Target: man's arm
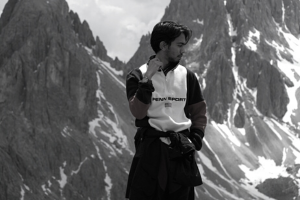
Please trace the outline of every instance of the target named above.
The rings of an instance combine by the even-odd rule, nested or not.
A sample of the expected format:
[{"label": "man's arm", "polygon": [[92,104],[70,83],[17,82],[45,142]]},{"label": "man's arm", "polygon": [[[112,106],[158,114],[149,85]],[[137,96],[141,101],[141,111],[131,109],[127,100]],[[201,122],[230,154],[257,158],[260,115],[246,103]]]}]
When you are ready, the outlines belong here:
[{"label": "man's arm", "polygon": [[191,126],[190,130],[197,133],[201,136],[201,139],[203,139],[207,122],[206,111],[206,103],[205,101],[201,101],[201,102],[196,103],[188,106],[187,108],[189,113],[190,113],[190,118],[192,122],[192,126]]},{"label": "man's arm", "polygon": [[149,109],[151,101],[152,93],[154,89],[151,79],[152,77],[158,70],[162,65],[162,63],[159,59],[154,56],[151,56],[147,64],[147,70],[144,76],[142,74],[140,70],[136,69],[132,71],[127,75],[126,84],[127,98],[128,98],[130,110],[134,117],[138,119],[143,119],[147,114],[147,110]]},{"label": "man's arm", "polygon": [[128,74],[126,80],[126,88],[127,96],[129,103],[129,107],[131,112],[134,117],[138,119],[142,119],[147,115],[147,111],[150,106],[151,101],[152,93],[154,90],[151,80],[147,81],[148,82],[143,82],[143,77],[139,69],[135,69]]},{"label": "man's arm", "polygon": [[186,113],[191,120],[192,124],[190,128],[190,138],[193,142],[195,145],[197,150],[200,150],[202,146],[202,140],[204,136],[207,122],[206,111],[206,103],[204,100],[200,86],[198,81],[197,78],[194,73],[189,70],[188,71],[188,91],[187,95],[188,101],[186,107]]}]

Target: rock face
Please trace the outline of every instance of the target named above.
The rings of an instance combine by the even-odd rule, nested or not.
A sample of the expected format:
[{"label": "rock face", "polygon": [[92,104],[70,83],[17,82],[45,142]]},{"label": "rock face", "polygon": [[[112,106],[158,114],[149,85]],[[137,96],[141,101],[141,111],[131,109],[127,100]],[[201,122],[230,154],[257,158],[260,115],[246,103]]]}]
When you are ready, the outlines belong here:
[{"label": "rock face", "polygon": [[278,200],[292,200],[299,196],[298,189],[299,189],[297,185],[295,184],[293,179],[292,178],[280,177],[277,179],[268,179],[266,180],[262,183],[257,186],[257,189],[268,196],[274,198]]},{"label": "rock face", "polygon": [[96,44],[94,48],[93,47],[93,51],[94,55],[98,56],[99,58],[103,60],[108,61],[109,59],[107,55],[107,51],[104,46],[104,45],[100,40],[98,36],[96,38]]},{"label": "rock face", "polygon": [[[269,45],[268,41],[275,41],[283,45],[287,45],[287,43],[282,35],[279,35],[276,30],[276,26],[273,19],[276,19],[276,15],[272,17],[272,13],[276,13],[272,9],[272,3],[266,2],[263,3],[254,1],[245,1],[245,3],[237,3],[233,1],[228,1],[226,7],[232,17],[233,26],[237,28],[237,38],[236,42],[240,44],[236,56],[236,64],[238,68],[239,75],[247,79],[247,87],[252,88],[257,88],[257,107],[264,115],[269,116],[274,115],[279,118],[283,117],[287,110],[287,105],[289,101],[285,87],[283,76],[278,70],[276,62],[269,63],[276,60],[277,56],[275,49]],[[259,36],[253,36],[249,39],[254,41],[254,49],[248,48],[242,40],[246,37],[248,37],[248,32],[253,33],[259,30]],[[244,11],[244,14],[241,19],[236,13],[237,10]],[[278,18],[278,23],[282,23],[281,22]]]},{"label": "rock face", "polygon": [[[121,158],[113,158],[111,163],[104,161],[110,154],[99,140],[91,136],[89,122],[98,117],[99,111],[97,111],[98,99],[96,95],[98,87],[97,71],[99,67],[88,53],[87,48],[95,48],[96,55],[104,59],[108,57],[99,38],[95,40],[87,22],[81,23],[76,13],[70,12],[66,1],[62,0],[41,1],[37,0],[9,0],[0,18],[0,162],[0,199],[6,200],[21,199],[89,199],[99,199],[108,198],[121,199],[125,195],[113,191],[118,191],[125,186],[125,178],[118,183],[113,184],[109,179],[115,176],[121,177],[126,175],[126,165],[119,164],[120,170],[114,175],[106,168],[116,162],[120,162]],[[107,102],[103,102],[101,106],[107,106]],[[130,153],[124,153],[124,159]],[[122,62],[115,61],[118,65]]]},{"label": "rock face", "polygon": [[[75,13],[72,11],[71,10],[69,16],[71,17],[73,28],[76,34],[78,34],[79,40],[83,42],[83,46],[84,45],[90,48],[96,44],[96,42],[93,36],[92,32],[89,27],[88,23],[84,20],[82,24],[77,13]],[[98,39],[98,44],[99,42],[99,37]]]},{"label": "rock face", "polygon": [[241,105],[243,104],[239,104],[238,108],[236,112],[236,115],[234,117],[234,123],[235,127],[239,128],[243,128],[245,124],[245,116],[246,114],[243,106]]}]

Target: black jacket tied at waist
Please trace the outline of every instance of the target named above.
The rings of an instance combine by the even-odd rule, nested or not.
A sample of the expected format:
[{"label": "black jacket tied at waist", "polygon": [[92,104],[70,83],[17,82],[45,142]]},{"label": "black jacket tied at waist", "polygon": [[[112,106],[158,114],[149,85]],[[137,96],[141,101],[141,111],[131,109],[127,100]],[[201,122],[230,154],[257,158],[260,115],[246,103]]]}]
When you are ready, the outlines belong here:
[{"label": "black jacket tied at waist", "polygon": [[[135,141],[136,153],[133,160],[129,176],[127,187],[126,197],[128,197],[130,192],[130,188],[133,188],[141,190],[146,194],[150,196],[155,192],[155,184],[158,180],[159,186],[164,190],[168,190],[170,194],[178,189],[183,185],[186,186],[194,186],[201,185],[202,181],[195,159],[195,145],[188,139],[189,131],[185,130],[178,133],[174,132],[166,132],[158,131],[150,127],[139,128],[135,136]],[[171,141],[170,146],[160,141],[159,137],[169,137]]]}]

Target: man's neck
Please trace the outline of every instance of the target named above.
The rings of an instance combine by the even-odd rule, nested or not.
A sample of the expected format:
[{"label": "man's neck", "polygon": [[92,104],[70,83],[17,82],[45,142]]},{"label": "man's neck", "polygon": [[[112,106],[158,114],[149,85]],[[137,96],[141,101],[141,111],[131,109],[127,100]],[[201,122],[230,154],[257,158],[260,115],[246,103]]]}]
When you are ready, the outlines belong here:
[{"label": "man's neck", "polygon": [[169,62],[164,56],[165,55],[160,54],[156,54],[156,56],[163,64],[163,66],[161,68],[164,70],[167,66],[168,68]]},{"label": "man's neck", "polygon": [[163,66],[161,68],[165,74],[165,75],[171,70],[175,68],[179,63],[180,62],[170,62],[166,57],[165,58],[163,54],[156,54],[156,56],[163,64]]}]

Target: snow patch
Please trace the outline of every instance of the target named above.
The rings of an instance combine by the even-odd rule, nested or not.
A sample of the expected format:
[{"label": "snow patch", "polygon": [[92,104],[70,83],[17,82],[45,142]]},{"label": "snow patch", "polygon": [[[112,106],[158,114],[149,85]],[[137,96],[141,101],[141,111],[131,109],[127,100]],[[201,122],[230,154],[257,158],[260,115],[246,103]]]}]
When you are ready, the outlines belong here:
[{"label": "snow patch", "polygon": [[288,127],[285,125],[281,124],[275,120],[273,119],[269,119],[275,124],[283,131],[288,135],[291,142],[292,142],[292,146],[288,147],[292,149],[294,154],[296,157],[295,163],[299,163],[300,165],[300,138],[297,138],[296,135],[292,134]]},{"label": "snow patch", "polygon": [[[274,19],[274,23],[276,24],[278,32],[283,35],[287,42],[289,46],[289,49],[284,46],[279,44],[274,41],[270,42],[266,41],[267,43],[275,49],[279,58],[277,63],[278,65],[279,71],[287,77],[292,81],[294,86],[292,87],[287,87],[286,85],[286,88],[289,98],[290,101],[287,108],[288,109],[284,117],[283,116],[283,121],[288,122],[292,124],[291,116],[295,114],[294,112],[295,110],[299,110],[300,108],[297,108],[297,104],[296,93],[297,89],[300,88],[300,80],[296,77],[299,77],[300,73],[300,58],[298,54],[299,54],[300,48],[300,40],[290,33],[285,31],[284,32],[282,28]],[[286,53],[291,55],[292,57],[292,62],[285,59],[280,55],[280,52]],[[283,21],[284,19],[284,13],[285,9],[284,10],[284,4],[282,8],[283,10]],[[288,28],[284,29],[288,30]]]},{"label": "snow patch", "polygon": [[102,160],[104,169],[105,171],[105,178],[104,180],[106,184],[105,188],[107,196],[107,199],[110,200],[111,198],[111,191],[113,184],[112,185],[112,180],[109,175],[107,171],[107,167],[104,160],[103,160],[101,155],[100,152],[99,147],[94,143],[93,143],[96,149],[97,153],[99,159]]},{"label": "snow patch", "polygon": [[289,122],[292,124],[291,120],[291,116],[294,115],[294,111],[300,108],[296,108],[298,104],[296,96],[296,92],[300,87],[300,80],[297,80],[296,75],[294,74],[296,74],[300,75],[300,60],[299,55],[297,55],[296,56],[296,52],[299,54],[300,50],[300,41],[295,38],[294,38],[289,34],[285,33],[285,37],[289,43],[290,47],[295,51],[289,53],[292,53],[294,59],[294,63],[293,64],[285,60],[278,61],[278,66],[283,73],[293,82],[294,86],[292,87],[287,87],[286,85],[286,88],[289,98],[290,101],[287,107],[288,110],[285,115],[283,119],[284,121]]},{"label": "snow patch", "polygon": [[[103,140],[101,140],[99,141],[103,144],[104,148],[105,146],[107,150],[108,148],[110,155],[109,153],[108,157],[115,156],[116,158],[117,155],[115,149],[111,147],[112,146]],[[119,153],[122,153],[120,151],[119,149]],[[116,150],[118,150],[117,148]]]},{"label": "snow patch", "polygon": [[50,180],[48,180],[48,187],[51,187],[52,184]]},{"label": "snow patch", "polygon": [[260,42],[260,33],[257,29],[253,28],[255,29],[253,31],[249,31],[248,37],[244,43],[245,46],[249,48],[249,49],[253,51],[257,51],[257,44],[261,43]]},{"label": "snow patch", "polygon": [[204,20],[202,20],[200,21],[198,17],[195,21],[194,19],[193,22],[203,25],[204,25]]},{"label": "snow patch", "polygon": [[25,194],[25,192],[22,186],[21,187],[21,191],[20,192],[21,196],[20,200],[24,200]]},{"label": "snow patch", "polygon": [[86,157],[80,164],[78,167],[78,169],[74,171],[74,169],[71,173],[71,176],[75,175],[73,174],[78,174],[79,170],[80,172],[81,167],[88,158]]},{"label": "snow patch", "polygon": [[284,3],[282,0],[282,22],[285,23],[285,10]]},{"label": "snow patch", "polygon": [[46,195],[51,194],[51,190],[48,188],[50,188],[52,184],[50,180],[47,180],[49,181],[45,184],[41,185],[41,186],[43,190]]},{"label": "snow patch", "polygon": [[211,122],[212,124],[225,139],[229,139],[232,143],[239,147],[241,146],[241,143],[240,142],[233,132],[229,128],[226,124],[218,124],[213,121]]},{"label": "snow patch", "polygon": [[45,194],[47,195],[52,192],[51,191],[49,188],[48,189],[44,183],[41,187]]},{"label": "snow patch", "polygon": [[248,92],[250,93],[252,97],[254,102],[258,101],[257,100],[257,88],[251,88],[253,89],[248,88]]},{"label": "snow patch", "polygon": [[123,86],[125,89],[125,84],[121,81],[120,80],[119,76],[122,76],[123,75],[123,71],[117,71],[113,68],[111,67],[110,63],[103,61],[101,59],[94,56],[93,59],[94,63],[98,64],[102,67],[106,69],[106,70],[116,81],[117,83],[118,81],[119,85]]},{"label": "snow patch", "polygon": [[121,70],[122,71],[118,71],[112,67],[111,68],[111,64],[98,58],[99,61],[100,59],[100,61],[104,66],[105,67],[111,72],[115,75],[118,76],[123,76],[123,71]]},{"label": "snow patch", "polygon": [[[206,156],[200,151],[197,152],[200,158],[200,159],[207,167],[208,168],[217,174],[221,177],[225,179],[221,174],[219,174],[218,170],[214,167],[210,159]],[[204,171],[203,169],[202,171]]]},{"label": "snow patch", "polygon": [[[98,113],[98,117],[93,120],[89,122],[89,132],[94,135],[95,138],[99,137],[96,135],[95,128],[97,127],[101,127],[100,124],[100,123],[102,120],[104,116],[100,109],[97,109]],[[99,105],[101,105],[100,99],[101,101],[102,91],[98,88],[100,88],[100,76],[98,72],[96,73],[97,77],[98,89],[96,92],[96,96],[98,100],[97,103]]]},{"label": "snow patch", "polygon": [[[212,152],[215,157],[215,158],[224,172],[230,179],[231,182],[234,180],[226,170],[226,169],[223,165],[220,159],[210,146],[208,142],[207,142],[205,138],[202,140],[206,143],[205,144],[210,151]],[[223,177],[221,174],[220,177]],[[224,180],[226,180],[225,177]]]},{"label": "snow patch", "polygon": [[239,165],[239,167],[245,174],[246,179],[243,179],[239,180],[243,183],[242,186],[243,187],[248,191],[252,191],[252,194],[254,194],[264,199],[272,199],[274,198],[267,197],[259,192],[255,187],[259,184],[265,181],[266,179],[284,177],[289,177],[289,175],[286,170],[286,167],[282,166],[276,166],[275,162],[273,160],[267,159],[263,157],[258,157],[260,165],[260,167],[255,170],[250,170],[247,166],[243,165]]},{"label": "snow patch", "polygon": [[[228,117],[228,122],[231,118],[232,117],[233,120],[234,116],[236,116],[237,110],[239,106],[239,101],[237,98],[234,106],[233,111],[233,112],[232,116],[229,115],[230,117]],[[229,112],[230,115],[231,112]]]},{"label": "snow patch", "polygon": [[112,185],[112,180],[108,174],[107,172],[104,180],[106,184],[105,188],[107,195],[108,200],[112,199],[110,198],[111,196],[111,191],[113,184]]},{"label": "snow patch", "polygon": [[197,49],[199,51],[203,38],[203,34],[201,34],[200,38],[194,38],[195,42],[191,45],[189,51],[193,51]]},{"label": "snow patch", "polygon": [[118,116],[116,116],[115,112],[112,105],[108,104],[110,105],[109,108],[110,109],[112,113],[114,113],[116,121],[116,123],[114,122],[110,119],[106,117],[104,119],[105,122],[112,127],[114,134],[113,136],[118,139],[118,143],[124,148],[126,148],[130,145],[128,145],[128,141],[126,136],[123,132],[119,126]]},{"label": "snow patch", "polygon": [[24,180],[21,174],[19,172],[19,175],[22,181],[23,185],[20,186],[21,190],[20,192],[21,196],[21,200],[24,200],[25,196],[25,192],[26,193],[24,189],[24,188],[28,191],[32,192],[29,187],[25,184],[24,185]]},{"label": "snow patch", "polygon": [[287,156],[286,155],[288,154],[286,154],[288,150],[287,148],[283,148],[282,152],[283,151],[282,165],[284,165],[285,159],[286,161]]},{"label": "snow patch", "polygon": [[265,120],[264,120],[269,127],[272,131],[274,134],[275,132],[275,134],[282,142],[282,138],[280,134],[275,128],[273,123],[269,120],[267,119],[269,118],[265,118]]},{"label": "snow patch", "polygon": [[[234,30],[232,22],[232,19],[230,14],[227,14],[227,20],[229,27],[229,36],[237,36],[237,32],[238,31]],[[226,1],[224,1],[224,2],[226,6]]]},{"label": "snow patch", "polygon": [[64,169],[66,165],[66,161],[64,162],[62,167],[60,167],[60,174],[61,180],[57,180],[58,184],[59,183],[61,190],[64,188],[67,183],[67,176],[64,172]]},{"label": "snow patch", "polygon": [[66,127],[65,126],[61,132],[62,136],[66,138],[68,135],[70,137],[71,136],[70,131],[72,131],[72,129],[67,126]]},{"label": "snow patch", "polygon": [[[253,183],[253,187],[261,183],[267,179],[274,178],[279,178],[280,176],[284,177],[288,177],[289,175],[286,171],[286,167],[282,166],[276,166],[274,160],[267,159],[259,156],[258,159],[260,166],[256,170],[252,170],[246,166],[244,165],[239,165],[239,167],[245,174],[246,179],[252,183]],[[243,179],[240,181],[244,182],[247,180]]]},{"label": "snow patch", "polygon": [[101,160],[103,160],[103,159],[100,153],[99,147],[93,142],[94,145],[97,153],[98,158]]},{"label": "snow patch", "polygon": [[[98,85],[98,89],[96,92],[96,96],[98,100],[97,102],[98,106],[97,111],[98,109],[98,117],[93,120],[89,122],[89,132],[96,138],[98,138],[97,134],[96,129],[99,128],[99,132],[103,135],[108,138],[111,143],[117,142],[122,148],[116,148],[116,150],[120,153],[122,153],[123,148],[127,150],[131,153],[129,149],[129,144],[127,138],[127,137],[123,132],[120,127],[118,117],[113,107],[106,99],[103,93],[100,89],[101,85],[100,76],[100,70],[96,71]],[[101,102],[101,99],[105,100],[106,102],[107,107],[112,115],[113,113],[113,118],[115,121],[104,115],[100,108],[103,106]],[[101,129],[101,126],[107,127],[111,130],[109,134]],[[116,156],[115,152],[110,154]]]},{"label": "snow patch", "polygon": [[118,71],[112,67],[111,68],[111,64],[107,62],[100,59],[100,58],[93,55],[92,49],[91,49],[87,47],[85,47],[86,50],[89,55],[93,58],[93,61],[95,64],[99,64],[102,68],[103,66],[107,71],[107,72],[111,74],[114,79],[121,85],[125,88],[125,86],[123,82],[121,82],[119,78],[118,77],[118,76],[122,76],[123,75],[123,71],[122,70]]},{"label": "snow patch", "polygon": [[246,134],[246,130],[243,128],[237,128],[237,129],[244,137]]},{"label": "snow patch", "polygon": [[[239,200],[241,199],[235,196],[226,190],[227,189],[221,186],[222,185],[217,185],[205,176],[205,173],[204,173],[201,175],[204,185],[208,185],[209,187],[213,189],[221,196],[223,196],[223,194],[226,194],[226,196],[230,196],[232,200]],[[218,171],[213,170],[218,176],[227,182],[230,182],[228,183],[232,184],[232,180],[228,180],[219,173],[218,172]],[[210,192],[206,190],[205,193],[213,199],[215,199],[214,196]],[[203,169],[202,165],[198,164],[198,167],[200,172],[204,172],[204,167]],[[202,156],[206,157],[205,155],[200,152],[198,152],[199,156],[201,155]],[[205,162],[207,161],[204,161],[205,165],[206,164]],[[205,160],[209,160],[208,158]],[[210,167],[209,169],[211,169]]]}]

